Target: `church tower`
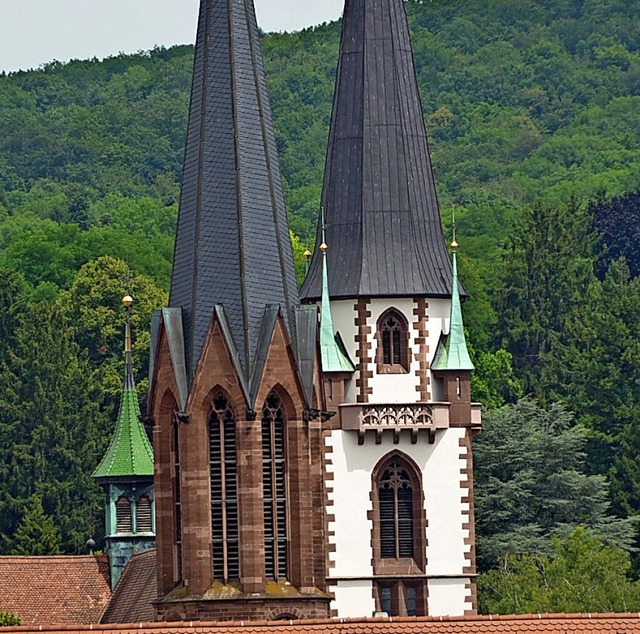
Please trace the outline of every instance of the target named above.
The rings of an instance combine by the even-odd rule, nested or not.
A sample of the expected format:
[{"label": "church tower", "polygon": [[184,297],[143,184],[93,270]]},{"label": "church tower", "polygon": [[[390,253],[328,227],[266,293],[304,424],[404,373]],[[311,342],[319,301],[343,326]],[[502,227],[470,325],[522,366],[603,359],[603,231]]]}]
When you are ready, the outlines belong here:
[{"label": "church tower", "polygon": [[134,380],[132,362],[130,309],[134,300],[128,295],[122,299],[126,310],[125,343],[125,375],[119,411],[114,436],[105,456],[92,476],[105,488],[106,549],[109,559],[111,586],[115,587],[127,563],[134,553],[155,548],[155,533],[154,488],[153,484],[154,464],[153,450],[140,419],[140,409]]},{"label": "church tower", "polygon": [[155,315],[152,327],[152,358],[149,415],[154,423],[158,582],[157,616],[159,620],[199,620],[313,618],[328,617],[330,597],[326,594],[321,414],[323,391],[319,358],[317,308],[300,306],[253,0],[201,0],[183,177],[169,306]]},{"label": "church tower", "polygon": [[342,617],[370,615],[378,611],[394,615],[459,615],[475,612],[475,554],[471,438],[480,428],[480,405],[470,403],[470,360],[466,351],[457,278],[445,245],[403,0],[346,0],[337,80],[323,194],[323,216],[310,269],[302,291],[303,302],[320,304],[324,341],[333,342],[348,362],[328,364],[323,353],[323,376],[328,408],[337,412],[325,428],[328,536],[328,589],[334,594],[333,613]]}]

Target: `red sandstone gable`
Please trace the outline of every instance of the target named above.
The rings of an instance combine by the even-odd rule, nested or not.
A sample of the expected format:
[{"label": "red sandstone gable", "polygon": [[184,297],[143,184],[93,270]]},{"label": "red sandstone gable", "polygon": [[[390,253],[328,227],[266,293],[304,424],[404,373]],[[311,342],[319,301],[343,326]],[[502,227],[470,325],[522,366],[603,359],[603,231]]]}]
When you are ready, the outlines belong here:
[{"label": "red sandstone gable", "polygon": [[101,615],[111,596],[108,560],[106,556],[75,556],[17,557],[0,557],[0,609],[20,616],[23,626],[58,623],[71,624],[87,624],[98,623]]}]

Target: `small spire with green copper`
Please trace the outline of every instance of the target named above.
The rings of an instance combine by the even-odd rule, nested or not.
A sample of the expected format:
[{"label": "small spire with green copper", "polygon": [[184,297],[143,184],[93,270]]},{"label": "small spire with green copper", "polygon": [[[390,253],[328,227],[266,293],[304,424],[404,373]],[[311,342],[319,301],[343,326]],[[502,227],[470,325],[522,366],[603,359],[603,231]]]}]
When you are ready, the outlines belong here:
[{"label": "small spire with green copper", "polygon": [[320,340],[322,367],[323,372],[355,372],[355,367],[335,335],[332,316],[329,293],[327,258],[328,246],[325,239],[324,208],[322,214],[322,242],[319,248],[322,253],[322,290],[320,320]]},{"label": "small spire with green copper", "polygon": [[93,474],[93,478],[124,478],[134,476],[152,476],[154,472],[154,463],[153,450],[143,426],[139,419],[140,413],[140,408],[133,375],[131,329],[131,307],[133,303],[131,296],[127,295],[122,300],[125,310],[126,317],[125,328],[125,372],[123,389],[114,437],[103,459]]},{"label": "small spire with green copper", "polygon": [[472,362],[467,348],[461,306],[457,269],[457,250],[459,246],[456,240],[454,221],[453,230],[453,240],[451,244],[452,254],[452,281],[450,323],[449,332],[439,343],[431,369],[436,371],[457,370],[473,370],[474,366]]}]

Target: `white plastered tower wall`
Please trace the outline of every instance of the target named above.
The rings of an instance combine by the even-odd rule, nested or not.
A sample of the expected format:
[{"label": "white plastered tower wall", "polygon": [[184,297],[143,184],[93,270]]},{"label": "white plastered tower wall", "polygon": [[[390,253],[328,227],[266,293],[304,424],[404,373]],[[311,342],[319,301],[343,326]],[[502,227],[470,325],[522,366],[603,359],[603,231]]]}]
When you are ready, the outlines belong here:
[{"label": "white plastered tower wall", "polygon": [[[330,588],[335,598],[332,605],[335,615],[341,618],[371,616],[377,609],[374,590],[375,574],[373,563],[373,473],[385,457],[395,453],[405,456],[419,468],[423,497],[423,508],[426,519],[426,564],[423,576],[427,577],[429,614],[434,616],[463,615],[473,611],[470,543],[474,542],[470,522],[472,491],[469,475],[471,464],[469,430],[458,427],[438,430],[430,443],[427,432],[420,431],[416,440],[409,431],[383,431],[378,438],[368,432],[360,440],[357,432],[335,428],[326,435],[325,442],[328,483],[327,503]],[[426,305],[426,333],[417,328],[414,317],[419,302],[411,298],[378,298],[367,301],[367,343],[371,346],[367,366],[372,375],[369,380],[370,392],[366,399],[367,405],[384,404],[415,404],[421,401],[420,385],[419,338],[426,334],[428,362],[432,362],[441,334],[448,332],[451,301],[443,298],[429,299]],[[379,374],[376,369],[376,329],[379,318],[390,308],[400,311],[409,324],[410,363],[408,372],[399,374]],[[331,301],[335,329],[340,333],[350,357],[355,360],[361,347],[358,339],[357,312],[354,300]],[[360,393],[358,382],[363,365],[359,365],[345,389],[345,403],[355,403]],[[428,401],[436,400],[431,392]]]},{"label": "white plastered tower wall", "polygon": [[[368,301],[368,309],[372,316],[366,321],[370,331],[367,335],[367,342],[371,347],[371,356],[366,368],[374,374],[369,384],[373,391],[367,402],[374,403],[410,403],[419,401],[417,389],[420,378],[415,374],[420,368],[416,357],[418,345],[416,341],[421,335],[414,320],[414,313],[418,305],[416,300],[410,298],[376,299]],[[376,349],[378,344],[375,336],[377,323],[381,315],[390,308],[394,308],[406,318],[409,325],[409,337],[411,354],[409,371],[405,374],[377,374],[375,366]],[[339,300],[330,302],[335,330],[340,333],[350,358],[356,361],[359,347],[357,340],[358,330],[355,321],[354,300]],[[430,352],[430,361],[437,346],[442,332],[448,332],[451,303],[449,299],[434,298],[427,302],[427,345]],[[360,377],[360,372],[357,368],[352,381],[346,387],[345,402],[357,402],[357,381]]]}]

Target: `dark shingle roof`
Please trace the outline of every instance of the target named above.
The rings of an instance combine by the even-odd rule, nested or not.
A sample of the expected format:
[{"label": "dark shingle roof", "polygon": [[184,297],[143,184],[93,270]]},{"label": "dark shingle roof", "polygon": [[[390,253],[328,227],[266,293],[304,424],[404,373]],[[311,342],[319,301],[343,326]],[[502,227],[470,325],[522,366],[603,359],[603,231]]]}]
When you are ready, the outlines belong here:
[{"label": "dark shingle roof", "polygon": [[[346,0],[337,81],[323,195],[331,299],[363,296],[450,296],[451,266],[444,240],[403,0]],[[322,267],[320,250],[316,248],[309,272],[301,293],[304,300],[317,300],[321,297]],[[318,230],[316,247],[320,244],[321,236]]]},{"label": "dark shingle roof", "polygon": [[252,0],[201,0],[183,178],[169,306],[183,308],[187,373],[192,377],[216,303],[224,306],[241,361],[247,374],[257,347],[265,304],[280,304],[290,326],[294,307],[299,301],[268,97],[254,8]]},{"label": "dark shingle roof", "polygon": [[157,597],[156,550],[150,550],[145,552],[134,554],[127,564],[108,604],[100,620],[104,624],[143,622],[149,622],[155,620],[155,613],[152,603]]},{"label": "dark shingle roof", "polygon": [[106,556],[44,556],[40,557],[2,556],[0,560],[0,609],[20,616],[23,626],[47,624],[68,624],[73,625],[97,623],[111,595],[108,560]]}]

